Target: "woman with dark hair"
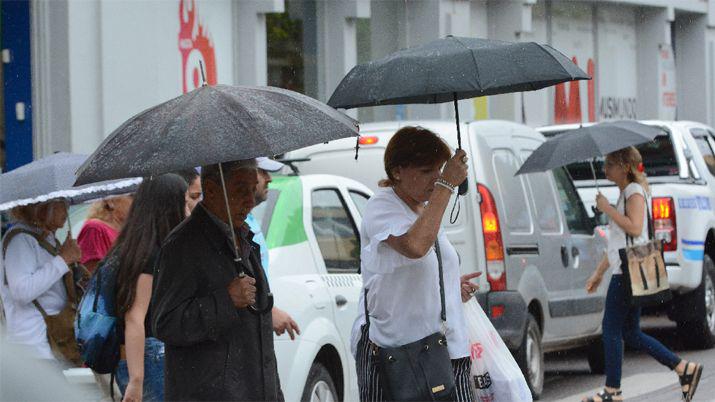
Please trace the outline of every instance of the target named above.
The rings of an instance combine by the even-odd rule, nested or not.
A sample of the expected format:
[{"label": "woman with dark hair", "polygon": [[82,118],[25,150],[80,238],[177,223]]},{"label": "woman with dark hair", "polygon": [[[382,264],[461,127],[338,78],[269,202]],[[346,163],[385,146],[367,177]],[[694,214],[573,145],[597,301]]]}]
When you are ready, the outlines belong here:
[{"label": "woman with dark hair", "polygon": [[196,169],[190,168],[189,169],[185,169],[174,172],[176,174],[182,177],[186,182],[188,186],[186,193],[186,201],[188,209],[188,213],[190,214],[198,203],[202,200],[202,187],[199,173]]},{"label": "woman with dark hair", "polygon": [[152,401],[162,401],[163,395],[164,345],[151,334],[149,303],[152,291],[154,262],[162,242],[173,229],[186,218],[187,210],[185,196],[188,186],[182,178],[175,174],[167,174],[144,180],[138,190],[124,227],[105,263],[117,263],[116,292],[116,304],[117,314],[123,324],[125,344],[121,348],[121,358],[115,375],[125,402]]},{"label": "woman with dark hair", "polygon": [[[434,133],[421,127],[404,127],[393,136],[386,148],[384,158],[385,172],[388,178],[380,182],[381,189],[368,201],[362,223],[361,236],[361,262],[363,289],[360,299],[360,313],[353,327],[351,347],[356,359],[360,401],[378,401],[395,399],[382,381],[381,367],[377,352],[382,348],[396,348],[427,338],[441,331],[445,337],[452,370],[456,387],[450,397],[458,401],[472,401],[473,396],[469,383],[470,366],[468,337],[461,303],[468,300],[477,287],[469,282],[479,273],[460,276],[459,259],[456,251],[440,227],[443,215],[455,188],[467,177],[467,158],[464,150],[458,150],[453,156],[448,146]],[[440,271],[443,271],[444,304],[446,309],[446,322],[441,318]]]}]

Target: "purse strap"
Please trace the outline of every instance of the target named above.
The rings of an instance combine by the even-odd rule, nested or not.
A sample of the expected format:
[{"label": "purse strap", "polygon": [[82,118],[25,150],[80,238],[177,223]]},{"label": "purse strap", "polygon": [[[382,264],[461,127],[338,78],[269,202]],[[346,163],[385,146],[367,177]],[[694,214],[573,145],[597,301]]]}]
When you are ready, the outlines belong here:
[{"label": "purse strap", "polygon": [[[439,244],[439,237],[435,242],[435,251],[438,262],[439,281],[440,297],[441,309],[440,313],[440,317],[443,323],[446,323],[446,311],[445,298],[444,287],[443,270],[443,266]],[[364,292],[364,309],[366,320],[367,325],[369,326],[369,315],[367,298],[369,289],[365,287]]]},{"label": "purse strap", "polygon": [[[644,191],[644,198],[647,215],[648,235],[648,240],[653,240],[655,237],[654,226],[652,216],[650,209],[650,203],[647,193],[646,195]],[[624,231],[626,238],[626,245],[629,246],[628,242],[630,241],[630,246],[633,246],[634,242],[634,238]],[[627,216],[627,198],[624,192],[622,194],[624,201],[624,215]]]}]

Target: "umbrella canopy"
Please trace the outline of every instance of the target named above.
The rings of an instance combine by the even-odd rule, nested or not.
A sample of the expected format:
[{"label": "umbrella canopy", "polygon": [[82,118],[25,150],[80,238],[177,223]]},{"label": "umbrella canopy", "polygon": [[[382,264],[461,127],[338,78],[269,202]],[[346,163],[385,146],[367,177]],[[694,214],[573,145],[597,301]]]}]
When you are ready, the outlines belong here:
[{"label": "umbrella canopy", "polygon": [[87,155],[64,153],[56,153],[0,175],[0,212],[20,206],[44,202],[54,199],[67,199],[73,204],[114,195],[122,194],[134,191],[140,182],[140,178],[104,182],[77,187],[73,187],[76,177],[74,173],[87,159]]},{"label": "umbrella canopy", "polygon": [[576,162],[592,159],[631,146],[637,145],[651,141],[663,133],[660,128],[643,124],[633,121],[618,121],[614,122],[606,122],[584,127],[561,134],[545,142],[528,157],[516,174],[540,172],[564,166]]},{"label": "umbrella canopy", "polygon": [[531,42],[517,43],[485,39],[450,36],[422,45],[398,51],[381,59],[356,66],[343,78],[327,103],[333,107],[346,109],[358,107],[397,104],[424,103],[439,103],[481,96],[515,92],[537,90],[566,81],[590,79],[589,75],[584,72],[568,58],[552,47]]},{"label": "umbrella canopy", "polygon": [[79,170],[77,184],[84,184],[105,180],[165,173],[179,169],[277,154],[331,140],[359,135],[357,121],[314,99],[288,90],[270,87],[250,87],[218,85],[202,87],[137,114],[119,127],[106,139]]}]

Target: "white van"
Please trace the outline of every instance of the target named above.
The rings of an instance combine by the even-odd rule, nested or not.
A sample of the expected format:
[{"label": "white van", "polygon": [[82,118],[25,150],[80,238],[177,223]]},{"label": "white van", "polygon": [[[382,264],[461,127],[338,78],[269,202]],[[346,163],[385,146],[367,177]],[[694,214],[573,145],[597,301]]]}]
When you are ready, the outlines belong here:
[{"label": "white van", "polygon": [[[533,129],[507,121],[482,121],[461,124],[463,146],[469,157],[469,192],[456,204],[460,214],[453,225],[449,219],[453,203],[448,207],[443,226],[459,254],[463,273],[483,271],[478,299],[524,371],[536,399],[543,389],[543,353],[576,346],[592,345],[589,350],[589,362],[594,372],[603,372],[602,349],[595,340],[600,339],[600,326],[606,287],[602,286],[596,294],[588,295],[585,290],[585,282],[595,268],[605,247],[604,233],[588,215],[578,194],[565,169],[522,176],[514,175],[527,156],[544,141],[544,137]],[[361,182],[374,190],[379,180],[385,177],[383,162],[384,149],[391,137],[400,127],[409,125],[425,127],[441,135],[452,148],[456,148],[456,125],[443,121],[404,121],[366,124],[361,126],[359,158],[355,160],[355,139],[339,140],[306,148],[286,154],[286,158],[310,158],[307,162],[296,163],[301,173],[328,173],[346,176]]]}]

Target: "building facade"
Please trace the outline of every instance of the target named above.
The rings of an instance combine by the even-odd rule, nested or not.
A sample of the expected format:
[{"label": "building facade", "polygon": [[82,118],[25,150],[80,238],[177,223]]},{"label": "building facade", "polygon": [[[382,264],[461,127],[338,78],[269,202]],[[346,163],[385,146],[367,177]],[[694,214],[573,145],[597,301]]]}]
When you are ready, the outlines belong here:
[{"label": "building facade", "polygon": [[[101,0],[0,0],[3,81],[0,158],[4,171],[56,151],[88,153],[126,119],[147,108],[196,88],[203,82],[202,73],[209,84],[272,85],[292,89],[326,101],[342,77],[357,63],[379,58],[401,48],[412,46],[451,34],[512,41],[533,41],[549,44],[574,60],[594,80],[568,83],[538,91],[460,101],[460,115],[472,119],[499,118],[537,126],[559,123],[628,119],[686,119],[715,124],[715,0],[232,0]],[[349,112],[363,121],[453,117],[452,104],[388,106]]]}]

